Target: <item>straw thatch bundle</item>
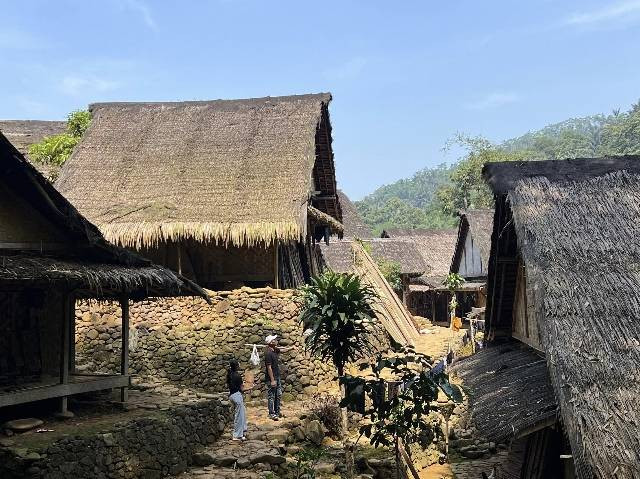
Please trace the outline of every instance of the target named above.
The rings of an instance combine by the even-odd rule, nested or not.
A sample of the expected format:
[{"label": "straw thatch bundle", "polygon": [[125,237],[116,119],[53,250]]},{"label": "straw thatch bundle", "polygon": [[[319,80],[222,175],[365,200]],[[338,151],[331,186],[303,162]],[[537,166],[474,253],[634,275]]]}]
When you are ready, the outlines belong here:
[{"label": "straw thatch bundle", "polygon": [[[524,164],[496,164],[485,166],[485,174],[497,196],[497,201],[510,204],[520,252],[526,269],[527,289],[531,290],[535,315],[562,418],[573,452],[577,473],[580,478],[640,478],[640,410],[637,405],[640,390],[640,242],[640,156],[594,160],[573,160]],[[494,242],[500,233],[494,230]]]},{"label": "straw thatch bundle", "polygon": [[86,220],[24,157],[4,136],[0,133],[0,180],[5,188],[24,200],[50,222],[53,227],[58,229],[66,240],[66,247],[46,254],[16,250],[3,250],[0,256],[0,282],[7,286],[52,286],[72,290],[85,297],[104,298],[128,296],[134,299],[140,299],[150,295],[161,296],[193,295],[208,298],[204,290],[185,278],[125,250],[107,243],[97,228]]},{"label": "straw thatch bundle", "polygon": [[449,273],[451,264],[457,241],[458,235],[458,229],[424,229],[418,228],[414,229],[400,228],[395,229],[386,229],[383,233],[383,237],[387,237],[410,242],[414,244],[417,250],[421,255],[428,270],[426,274],[413,280],[416,284],[423,284],[435,287],[439,286]]},{"label": "straw thatch bundle", "polygon": [[187,239],[238,246],[268,245],[276,241],[296,241],[307,235],[308,204],[333,219],[330,227],[340,232],[341,213],[337,198],[328,107],[331,95],[321,94],[269,98],[168,103],[111,103],[91,105],[92,123],[64,168],[56,186],[90,219],[96,223],[107,239],[118,244],[139,249],[163,242]]}]

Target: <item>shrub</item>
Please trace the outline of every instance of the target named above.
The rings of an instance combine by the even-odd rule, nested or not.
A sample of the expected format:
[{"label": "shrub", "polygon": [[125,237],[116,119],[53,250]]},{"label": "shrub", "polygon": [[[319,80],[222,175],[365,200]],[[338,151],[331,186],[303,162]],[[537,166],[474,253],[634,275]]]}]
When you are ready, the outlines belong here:
[{"label": "shrub", "polygon": [[316,394],[308,401],[307,405],[310,415],[314,416],[324,425],[328,432],[328,435],[335,439],[340,438],[342,431],[342,426],[341,411],[338,398],[329,394]]}]

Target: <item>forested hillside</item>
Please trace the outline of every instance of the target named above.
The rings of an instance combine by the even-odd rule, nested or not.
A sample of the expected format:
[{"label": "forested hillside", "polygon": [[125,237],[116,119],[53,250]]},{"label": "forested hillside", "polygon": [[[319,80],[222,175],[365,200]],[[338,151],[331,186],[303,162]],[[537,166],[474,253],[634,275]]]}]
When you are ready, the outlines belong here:
[{"label": "forested hillside", "polygon": [[495,145],[483,138],[458,135],[453,141],[465,148],[466,154],[456,163],[450,166],[442,164],[434,168],[424,168],[411,177],[379,188],[355,205],[365,221],[376,233],[387,227],[421,227],[442,228],[451,226],[456,223],[455,212],[462,208],[491,206],[492,198],[481,176],[482,166],[488,162],[499,161],[556,159],[628,154],[640,154],[640,101],[625,112],[615,111],[608,115],[601,114],[587,117],[570,119]]}]

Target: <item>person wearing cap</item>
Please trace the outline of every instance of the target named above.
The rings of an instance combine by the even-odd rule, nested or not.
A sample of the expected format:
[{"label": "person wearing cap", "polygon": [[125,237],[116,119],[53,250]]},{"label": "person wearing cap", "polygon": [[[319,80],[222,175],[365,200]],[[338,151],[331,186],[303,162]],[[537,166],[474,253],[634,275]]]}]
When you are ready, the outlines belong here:
[{"label": "person wearing cap", "polygon": [[266,337],[265,342],[267,345],[265,353],[265,378],[267,385],[267,396],[269,417],[276,422],[279,418],[284,417],[281,411],[281,404],[282,388],[279,364],[279,353],[288,351],[293,348],[278,348],[278,335],[270,335]]}]

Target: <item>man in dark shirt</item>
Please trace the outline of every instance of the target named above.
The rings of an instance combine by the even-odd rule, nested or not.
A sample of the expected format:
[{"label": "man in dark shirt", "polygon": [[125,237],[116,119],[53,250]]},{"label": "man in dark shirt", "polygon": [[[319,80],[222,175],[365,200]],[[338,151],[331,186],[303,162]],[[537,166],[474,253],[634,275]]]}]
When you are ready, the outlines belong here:
[{"label": "man in dark shirt", "polygon": [[280,352],[285,352],[292,348],[277,348],[277,335],[269,335],[265,341],[267,345],[265,353],[265,378],[267,385],[267,393],[269,417],[275,421],[284,416],[281,412],[281,404],[282,388],[279,364],[279,356]]}]

